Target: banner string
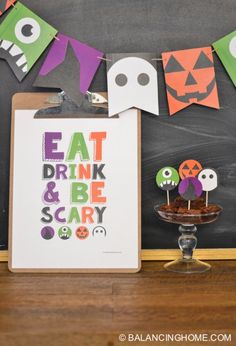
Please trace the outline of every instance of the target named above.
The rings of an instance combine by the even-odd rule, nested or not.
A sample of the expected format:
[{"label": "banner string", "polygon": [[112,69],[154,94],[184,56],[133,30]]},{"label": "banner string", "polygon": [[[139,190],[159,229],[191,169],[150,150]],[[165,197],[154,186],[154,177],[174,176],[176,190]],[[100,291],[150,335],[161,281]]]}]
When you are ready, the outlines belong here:
[{"label": "banner string", "polygon": [[[97,59],[108,62],[112,62],[113,60],[106,57],[101,56],[97,56]],[[152,61],[161,61],[162,63],[167,60],[161,57],[157,57],[155,58],[149,59]],[[57,31],[56,35],[51,34],[50,36],[54,39],[58,41],[60,41],[60,39],[61,38],[57,37],[58,32]],[[17,10],[17,6],[15,6],[15,4],[13,0],[9,0],[10,5],[14,8],[13,9]],[[212,48],[208,54],[205,55],[211,55],[219,50],[217,49],[213,49],[213,46]],[[220,107],[220,109],[223,109],[223,107]],[[171,53],[171,51],[167,52],[170,53]],[[131,55],[133,54],[131,53],[130,53]],[[186,48],[189,49],[191,48]]]},{"label": "banner string", "polygon": [[14,4],[11,0],[9,0],[9,1],[12,7],[13,6],[15,10],[16,8]]},{"label": "banner string", "polygon": [[[111,62],[113,61],[110,59],[109,59],[102,57],[98,57],[96,58],[104,61]],[[150,60],[155,61],[163,61],[163,59],[161,58],[153,58]],[[10,3],[13,8],[17,10],[16,6],[15,5],[12,1],[13,0],[9,0]],[[58,41],[60,41],[60,40],[57,36],[53,36],[54,39]],[[214,49],[210,52],[212,53],[216,52],[216,49]],[[207,55],[209,55],[208,53]]]},{"label": "banner string", "polygon": [[[153,58],[150,60],[155,61],[164,61],[164,59],[160,58]],[[216,49],[212,49],[214,50],[211,50],[211,55],[212,53],[216,52]],[[206,54],[206,55],[210,55],[210,54]]]},{"label": "banner string", "polygon": [[109,59],[103,57],[99,57],[99,56],[96,58],[104,61],[113,62],[111,61],[113,60]]},{"label": "banner string", "polygon": [[[97,59],[104,60],[102,61],[113,62],[111,61],[113,60],[109,59],[103,57],[99,57],[98,55]],[[164,61],[164,59],[160,58],[153,58],[150,60],[155,61]],[[214,50],[211,50],[211,54],[215,52],[216,52],[216,49],[212,49]],[[55,38],[59,40],[59,39],[55,37]],[[206,54],[209,55],[210,55],[210,54]]]}]

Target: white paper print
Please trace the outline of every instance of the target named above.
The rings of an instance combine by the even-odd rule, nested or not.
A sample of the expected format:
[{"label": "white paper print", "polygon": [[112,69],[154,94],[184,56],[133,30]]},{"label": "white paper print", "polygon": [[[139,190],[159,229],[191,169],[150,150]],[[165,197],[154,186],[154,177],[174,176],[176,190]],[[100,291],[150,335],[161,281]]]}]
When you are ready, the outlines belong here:
[{"label": "white paper print", "polygon": [[14,143],[14,182],[12,212],[12,269],[108,269],[112,270],[121,269],[137,270],[139,266],[139,243],[138,239],[139,221],[138,211],[139,205],[138,188],[138,131],[138,116],[136,110],[128,110],[123,117],[113,118],[38,119],[34,119],[35,110],[17,110],[15,114]]}]

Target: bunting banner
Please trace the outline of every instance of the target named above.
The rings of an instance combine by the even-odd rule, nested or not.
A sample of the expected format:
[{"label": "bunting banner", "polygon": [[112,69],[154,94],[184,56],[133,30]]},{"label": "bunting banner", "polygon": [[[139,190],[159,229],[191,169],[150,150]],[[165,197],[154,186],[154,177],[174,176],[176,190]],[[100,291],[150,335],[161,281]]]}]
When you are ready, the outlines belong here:
[{"label": "bunting banner", "polygon": [[[109,117],[135,107],[153,114],[159,115],[157,59],[162,61],[164,72],[169,112],[170,116],[192,104],[197,104],[217,109],[220,108],[216,81],[212,47],[204,47],[175,51],[163,52],[161,59],[153,53],[111,53],[106,55],[107,67],[108,103]],[[14,0],[0,0],[0,16],[12,6],[12,9],[0,26],[0,58],[6,61],[19,81],[22,81],[48,46],[53,39],[54,41],[34,83],[35,87],[60,88],[67,94],[70,99],[80,106],[86,93],[91,96],[89,89],[104,56],[103,52],[88,45],[74,38],[61,33],[56,37],[58,31],[21,3]],[[236,31],[233,32],[214,42],[213,47],[233,82],[236,87]]]},{"label": "bunting banner", "polygon": [[12,70],[19,81],[22,81],[49,44],[54,38],[57,32],[58,31],[47,23],[26,7],[19,2],[17,3],[0,26],[0,58],[6,60]]},{"label": "bunting banner", "polygon": [[107,64],[108,97],[109,109],[109,117],[133,107],[135,107],[154,114],[159,115],[158,94],[158,82],[156,65],[156,61],[151,59],[155,59],[156,55],[151,53],[138,53],[134,54],[106,54]]},{"label": "bunting banner", "polygon": [[13,6],[16,1],[17,0],[0,0],[0,16],[12,6]]},{"label": "bunting banner", "polygon": [[187,107],[193,103],[214,108],[219,109],[219,103],[217,87],[216,83],[214,65],[211,47],[202,47],[204,48],[199,48],[176,51],[162,53],[163,66],[164,70],[168,103],[170,115],[174,114],[180,110]]},{"label": "bunting banner", "polygon": [[215,49],[216,53],[218,56],[229,75],[235,87],[236,85],[236,31],[233,32],[225,36],[217,41],[213,43],[213,48]]},{"label": "bunting banner", "polygon": [[86,94],[99,66],[101,62],[99,58],[103,57],[104,53],[81,42],[71,37],[58,33],[57,38],[54,42],[44,62],[34,85],[39,87],[60,88],[78,105],[82,103],[84,94]]}]

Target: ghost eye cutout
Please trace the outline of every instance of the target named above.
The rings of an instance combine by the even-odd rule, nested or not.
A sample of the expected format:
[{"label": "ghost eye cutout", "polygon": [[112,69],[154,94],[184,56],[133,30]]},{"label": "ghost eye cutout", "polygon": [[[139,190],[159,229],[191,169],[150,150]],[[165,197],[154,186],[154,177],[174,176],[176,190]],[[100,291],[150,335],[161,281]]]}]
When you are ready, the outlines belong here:
[{"label": "ghost eye cutout", "polygon": [[210,174],[209,178],[212,179],[214,178],[214,175],[212,174]]},{"label": "ghost eye cutout", "polygon": [[126,85],[128,81],[128,79],[126,75],[121,73],[117,75],[115,79],[116,84],[121,87]]},{"label": "ghost eye cutout", "polygon": [[137,79],[138,83],[142,86],[144,86],[148,85],[150,80],[149,75],[145,73],[140,73],[142,74],[139,74]]},{"label": "ghost eye cutout", "polygon": [[204,173],[202,176],[202,179],[206,179],[206,175]]},{"label": "ghost eye cutout", "polygon": [[16,25],[15,28],[15,34],[17,39],[21,42],[25,44],[30,44],[35,42],[39,38],[41,30],[40,27],[39,23],[34,19],[32,18],[24,18],[20,20],[19,20]]}]

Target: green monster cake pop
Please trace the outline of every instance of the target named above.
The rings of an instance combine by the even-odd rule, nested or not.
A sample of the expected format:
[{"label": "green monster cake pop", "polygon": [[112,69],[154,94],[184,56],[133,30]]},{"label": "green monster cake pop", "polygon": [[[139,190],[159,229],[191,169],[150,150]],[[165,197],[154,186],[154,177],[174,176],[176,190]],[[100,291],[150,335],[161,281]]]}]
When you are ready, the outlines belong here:
[{"label": "green monster cake pop", "polygon": [[178,172],[175,168],[171,167],[164,167],[157,172],[156,177],[156,183],[159,188],[166,191],[167,193],[167,202],[168,206],[170,204],[169,191],[170,191],[177,187],[178,184],[180,179],[179,176]]}]

